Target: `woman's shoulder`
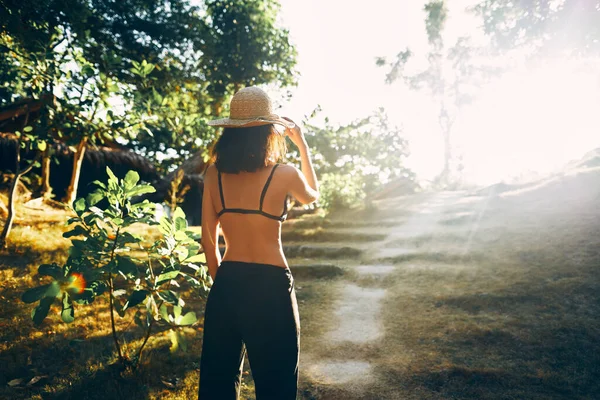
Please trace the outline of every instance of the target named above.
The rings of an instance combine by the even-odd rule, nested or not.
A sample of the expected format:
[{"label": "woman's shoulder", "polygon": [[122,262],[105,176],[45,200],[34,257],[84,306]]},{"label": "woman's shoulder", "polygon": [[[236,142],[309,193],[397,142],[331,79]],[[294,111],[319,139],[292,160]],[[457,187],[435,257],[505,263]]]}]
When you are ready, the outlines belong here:
[{"label": "woman's shoulder", "polygon": [[278,165],[278,169],[284,173],[292,174],[298,173],[298,168],[291,164],[283,163],[279,163]]},{"label": "woman's shoulder", "polygon": [[291,164],[287,164],[281,163],[279,164],[278,165],[278,171],[281,176],[288,178],[292,178],[297,177],[300,172],[297,167]]}]

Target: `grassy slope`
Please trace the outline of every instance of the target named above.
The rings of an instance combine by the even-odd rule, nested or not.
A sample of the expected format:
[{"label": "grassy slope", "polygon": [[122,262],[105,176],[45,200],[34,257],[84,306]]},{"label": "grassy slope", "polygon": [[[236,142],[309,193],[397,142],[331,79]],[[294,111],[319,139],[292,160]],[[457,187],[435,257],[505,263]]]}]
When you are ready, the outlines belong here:
[{"label": "grassy slope", "polygon": [[[424,250],[415,256],[393,260],[399,268],[383,282],[389,293],[383,309],[384,337],[377,344],[349,349],[348,357],[364,355],[375,365],[378,381],[366,390],[375,398],[434,399],[569,399],[600,398],[600,323],[597,318],[600,313],[600,236],[599,181],[597,173],[573,177],[530,190],[492,197],[481,215],[467,205],[450,209],[438,232],[418,238],[413,244]],[[68,242],[62,238],[64,212],[45,218],[40,211],[31,219],[18,220],[9,253],[0,253],[0,374],[0,398],[61,398],[114,399],[137,398],[186,399],[196,396],[201,342],[201,326],[189,329],[190,351],[172,356],[166,334],[160,332],[152,337],[144,364],[136,376],[122,376],[110,365],[115,361],[105,306],[98,318],[82,308],[74,325],[63,324],[55,312],[39,330],[29,320],[30,307],[17,300],[23,290],[39,283],[34,271],[40,263],[64,260]],[[301,275],[297,279],[304,347],[318,353],[320,338],[335,322],[330,318],[339,278],[316,279]],[[332,220],[319,218],[289,225],[288,239],[300,242],[342,241],[349,244],[380,239],[363,233],[367,215],[356,218],[351,215]],[[427,246],[461,240],[476,227],[468,256],[461,257],[433,251]],[[341,393],[306,379],[301,382],[301,398],[337,399]],[[34,376],[47,376],[29,387],[8,388],[7,382],[18,377],[26,382]],[[133,343],[141,336],[126,319],[119,324],[127,330],[126,339]],[[242,398],[253,398],[251,375],[245,374]],[[360,286],[374,285],[369,279],[352,277]],[[351,267],[352,260],[333,260],[332,264]],[[198,301],[192,305],[200,316],[204,304]],[[312,260],[293,260],[301,264]]]}]

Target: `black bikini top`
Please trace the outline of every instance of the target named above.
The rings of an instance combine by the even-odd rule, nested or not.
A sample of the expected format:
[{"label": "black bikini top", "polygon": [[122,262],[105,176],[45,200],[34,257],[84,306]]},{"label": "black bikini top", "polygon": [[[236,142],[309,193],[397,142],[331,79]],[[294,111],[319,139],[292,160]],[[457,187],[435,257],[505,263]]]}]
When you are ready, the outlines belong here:
[{"label": "black bikini top", "polygon": [[235,208],[226,208],[225,203],[223,192],[221,173],[222,172],[218,171],[218,182],[220,195],[222,206],[222,210],[217,214],[219,217],[225,213],[255,214],[259,214],[271,219],[283,222],[287,217],[287,195],[284,201],[284,208],[283,213],[279,216],[267,213],[268,212],[263,211],[263,204],[266,193],[275,171],[279,164],[275,164],[266,182],[261,194],[260,201],[260,207],[258,210]]}]

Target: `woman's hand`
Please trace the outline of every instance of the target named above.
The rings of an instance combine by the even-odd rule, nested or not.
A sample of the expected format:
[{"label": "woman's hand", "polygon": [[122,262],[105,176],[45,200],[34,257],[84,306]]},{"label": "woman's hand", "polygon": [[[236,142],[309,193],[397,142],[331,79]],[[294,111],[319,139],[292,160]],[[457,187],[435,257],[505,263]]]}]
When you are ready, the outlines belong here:
[{"label": "woman's hand", "polygon": [[307,146],[307,144],[304,135],[301,130],[299,126],[292,120],[286,117],[281,117],[284,119],[295,124],[294,128],[286,128],[285,133],[296,146],[300,149]]}]

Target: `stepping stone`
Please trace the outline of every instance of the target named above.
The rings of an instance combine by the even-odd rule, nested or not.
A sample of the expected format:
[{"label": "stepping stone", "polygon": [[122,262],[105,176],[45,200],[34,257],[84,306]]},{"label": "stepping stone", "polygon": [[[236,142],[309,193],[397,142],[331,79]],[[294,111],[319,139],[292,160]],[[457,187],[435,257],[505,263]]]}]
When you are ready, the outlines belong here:
[{"label": "stepping stone", "polygon": [[343,342],[362,343],[367,343],[376,340],[382,336],[383,332],[383,328],[380,315],[381,307],[381,301],[385,295],[386,291],[385,289],[364,288],[353,284],[348,284],[342,288],[340,301],[335,306],[335,315],[339,322],[337,327],[328,334],[328,339],[335,343]]},{"label": "stepping stone", "polygon": [[351,258],[356,258],[362,254],[362,250],[351,247],[334,247],[310,245],[301,245],[293,246],[295,245],[285,246],[282,247],[287,258],[326,258],[330,259]]},{"label": "stepping stone", "polygon": [[416,254],[418,251],[413,248],[383,248],[376,251],[375,256],[379,259],[388,259],[403,256]]},{"label": "stepping stone", "polygon": [[372,275],[377,276],[384,276],[388,275],[393,272],[396,268],[395,266],[387,265],[364,265],[353,268],[359,275],[364,276]]},{"label": "stepping stone", "polygon": [[372,367],[370,363],[365,361],[320,361],[311,365],[308,369],[309,374],[317,381],[322,384],[355,384],[361,381],[365,381],[370,379],[372,374]]}]

